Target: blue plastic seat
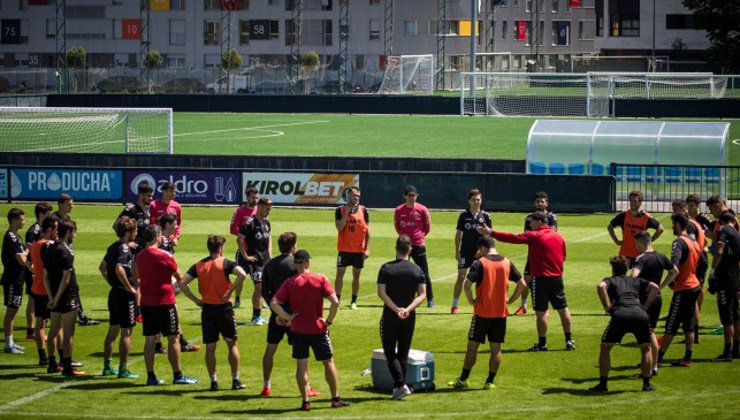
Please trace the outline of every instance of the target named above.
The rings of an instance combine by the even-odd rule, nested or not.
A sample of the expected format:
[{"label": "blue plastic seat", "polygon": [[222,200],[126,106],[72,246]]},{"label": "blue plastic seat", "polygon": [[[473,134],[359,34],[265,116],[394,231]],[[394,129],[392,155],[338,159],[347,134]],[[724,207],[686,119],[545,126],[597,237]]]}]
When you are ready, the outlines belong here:
[{"label": "blue plastic seat", "polygon": [[593,175],[603,175],[605,172],[605,168],[602,164],[592,163],[590,166],[590,174]]},{"label": "blue plastic seat", "polygon": [[720,168],[705,168],[705,175],[706,183],[716,184],[719,183],[720,175]]},{"label": "blue plastic seat", "polygon": [[541,162],[530,162],[529,166],[529,170],[531,174],[545,174],[546,172],[546,164]]},{"label": "blue plastic seat", "polygon": [[662,169],[663,168],[659,167],[650,166],[645,168],[645,174],[646,182],[658,182],[662,173]]},{"label": "blue plastic seat", "polygon": [[551,163],[549,166],[549,173],[552,174],[565,174],[565,165],[561,163]]},{"label": "blue plastic seat", "polygon": [[640,167],[634,166],[630,166],[628,167],[627,168],[627,181],[630,182],[641,182],[642,180],[642,168]]},{"label": "blue plastic seat", "polygon": [[681,167],[666,167],[664,171],[665,182],[670,183],[681,183]]},{"label": "blue plastic seat", "polygon": [[574,163],[568,165],[568,173],[574,175],[583,175],[585,171],[585,165],[581,163]]},{"label": "blue plastic seat", "polygon": [[684,173],[685,179],[687,183],[700,183],[702,176],[702,168],[694,167],[686,167]]}]

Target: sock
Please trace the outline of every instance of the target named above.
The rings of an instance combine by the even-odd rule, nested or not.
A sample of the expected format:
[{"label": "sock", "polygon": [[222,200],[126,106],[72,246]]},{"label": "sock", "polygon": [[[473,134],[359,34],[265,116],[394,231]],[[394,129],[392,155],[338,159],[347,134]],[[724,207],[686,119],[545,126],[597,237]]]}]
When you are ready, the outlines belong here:
[{"label": "sock", "polygon": [[49,366],[53,367],[57,366],[57,363],[56,358],[54,355],[50,355],[49,358]]},{"label": "sock", "polygon": [[184,336],[184,334],[181,334],[179,338],[180,343],[181,347],[185,347],[189,345],[189,343]]},{"label": "sock", "polygon": [[107,358],[105,358],[104,361],[104,369],[110,369],[110,364],[112,360],[113,359]]},{"label": "sock", "polygon": [[29,327],[26,328],[27,335],[32,335],[34,333],[34,329]]},{"label": "sock", "polygon": [[271,388],[271,381],[269,380],[265,381],[264,380],[264,385],[262,385],[266,388]]},{"label": "sock", "polygon": [[351,296],[351,303],[356,303],[357,297],[358,296],[354,294],[352,295]]},{"label": "sock", "polygon": [[147,376],[148,380],[156,380],[157,378],[153,371],[147,371]]},{"label": "sock", "polygon": [[6,336],[5,339],[5,346],[9,348],[10,347],[12,347],[14,343],[13,342],[13,337],[11,336]]},{"label": "sock", "polygon": [[647,386],[650,385],[650,378],[648,377],[644,377],[642,378],[643,380],[643,386]]},{"label": "sock", "polygon": [[64,370],[67,371],[71,370],[71,358],[67,358],[65,357],[61,359]]},{"label": "sock", "polygon": [[453,299],[452,304],[453,307],[457,307],[458,305],[458,301],[460,300],[456,299]]},{"label": "sock", "polygon": [[209,375],[210,377],[211,382],[217,382],[217,375],[215,374],[211,375]]},{"label": "sock", "polygon": [[460,380],[463,381],[467,380],[470,374],[471,371],[472,370],[463,368],[460,376]]},{"label": "sock", "polygon": [[60,349],[58,351],[59,359],[61,362],[64,358],[63,351]]},{"label": "sock", "polygon": [[685,353],[683,360],[687,361],[691,361],[692,355],[693,352],[690,350],[686,350]]},{"label": "sock", "polygon": [[119,373],[122,373],[128,371],[127,365],[127,363],[123,363],[123,362],[119,364]]},{"label": "sock", "polygon": [[488,378],[487,376],[486,383],[493,383],[494,379],[496,375],[496,373],[494,372],[490,372],[489,370]]},{"label": "sock", "polygon": [[663,361],[663,359],[665,352],[659,350],[658,355],[658,363],[659,363]]},{"label": "sock", "polygon": [[160,352],[163,348],[162,343],[160,342],[156,343],[155,344],[155,352]]},{"label": "sock", "polygon": [[331,401],[332,400],[334,402],[339,401],[340,399],[340,397],[338,396],[336,397],[332,397]]},{"label": "sock", "polygon": [[236,372],[232,372],[232,380],[236,381],[239,380],[239,373],[238,371]]},{"label": "sock", "polygon": [[[38,352],[39,358],[42,359],[47,359],[47,355],[45,349],[39,349]],[[726,353],[729,354],[729,351]]]},{"label": "sock", "polygon": [[571,332],[566,332],[565,334],[565,338],[566,342],[572,340]]},{"label": "sock", "polygon": [[730,343],[725,343],[724,345],[724,349],[723,354],[726,355],[730,355],[732,350],[732,344]]},{"label": "sock", "polygon": [[174,372],[173,373],[174,379],[182,379],[183,375],[181,370]]},{"label": "sock", "polygon": [[734,340],[733,343],[733,352],[732,350],[733,355],[737,355],[740,354],[740,340]]},{"label": "sock", "polygon": [[600,386],[607,387],[608,376],[600,376],[599,383]]},{"label": "sock", "polygon": [[526,306],[527,298],[521,298],[521,307],[525,307],[526,309]]},{"label": "sock", "polygon": [[259,317],[261,313],[261,309],[259,309],[253,308],[253,318]]},{"label": "sock", "polygon": [[541,347],[543,347],[547,345],[546,341],[546,337],[539,337],[538,341],[538,345]]},{"label": "sock", "polygon": [[306,389],[309,390],[312,388],[310,381],[309,380],[306,384]]},{"label": "sock", "polygon": [[340,302],[341,300],[341,295],[339,294],[337,294],[337,298]]}]

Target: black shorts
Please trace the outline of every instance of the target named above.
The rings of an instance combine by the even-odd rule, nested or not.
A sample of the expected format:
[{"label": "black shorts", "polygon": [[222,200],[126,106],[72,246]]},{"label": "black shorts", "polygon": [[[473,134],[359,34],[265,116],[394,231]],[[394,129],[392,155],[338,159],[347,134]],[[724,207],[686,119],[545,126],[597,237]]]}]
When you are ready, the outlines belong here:
[{"label": "black shorts", "polygon": [[737,289],[733,287],[719,287],[717,291],[717,300],[719,316],[722,325],[731,325],[740,320],[740,312]]},{"label": "black shorts", "polygon": [[528,276],[531,275],[530,269],[530,265],[529,256],[527,256],[527,258],[522,275],[524,276]]},{"label": "black shorts", "polygon": [[62,313],[77,312],[80,306],[79,302],[79,298],[76,294],[71,296],[62,296],[56,307],[51,309],[51,313]]},{"label": "black shorts", "polygon": [[217,343],[220,335],[225,339],[233,341],[237,339],[237,327],[233,309],[231,302],[219,305],[207,304],[203,304],[201,313],[202,335],[204,344]]},{"label": "black shorts", "polygon": [[674,292],[671,302],[669,310],[668,318],[665,325],[665,334],[675,336],[682,324],[684,333],[693,331],[694,327],[694,317],[697,299],[701,289],[700,286],[693,289]]},{"label": "black shorts", "polygon": [[500,318],[486,318],[473,315],[468,336],[469,340],[483,344],[487,336],[489,343],[504,343],[506,331],[506,317]]},{"label": "black shorts", "polygon": [[4,306],[14,308],[19,308],[22,304],[23,289],[24,287],[23,283],[3,283],[4,301]]},{"label": "black shorts", "polygon": [[279,344],[282,340],[284,336],[287,336],[288,344],[292,345],[293,341],[291,337],[290,327],[285,326],[281,326],[277,324],[277,315],[274,313],[272,313],[269,318],[268,324],[267,335],[267,343],[272,344]]},{"label": "black shorts", "polygon": [[25,294],[30,296],[32,294],[31,289],[33,282],[33,273],[25,267],[24,268],[24,276],[25,290]]},{"label": "black shorts", "polygon": [[709,265],[708,256],[706,252],[701,252],[699,260],[696,267],[696,275],[699,281],[702,285],[705,283],[706,275]]},{"label": "black shorts", "polygon": [[117,325],[121,328],[133,328],[136,324],[136,295],[132,294],[125,290],[120,288],[112,288],[108,295],[108,301],[109,321],[110,325]]},{"label": "black shorts", "polygon": [[560,310],[567,308],[567,303],[564,291],[563,281],[562,277],[534,277],[530,285],[534,311],[543,312],[548,309],[548,304],[552,304],[553,309]]},{"label": "black shorts", "polygon": [[164,336],[170,336],[177,335],[179,322],[177,310],[175,304],[170,305],[150,306],[141,306],[143,336],[152,336],[160,333]]},{"label": "black shorts", "polygon": [[648,308],[647,312],[649,319],[650,328],[655,329],[658,321],[660,317],[660,313],[662,308],[662,297],[660,293],[658,293],[652,305]]},{"label": "black shorts", "polygon": [[51,311],[47,307],[49,299],[48,300],[48,295],[44,294],[42,295],[38,295],[34,293],[31,293],[31,297],[34,301],[34,316],[41,319],[50,319]]},{"label": "black shorts", "polygon": [[470,267],[475,259],[475,253],[461,253],[461,257],[459,261],[458,260],[458,264],[457,268],[460,269],[465,269],[470,268]]},{"label": "black shorts", "polygon": [[292,333],[293,346],[292,355],[293,359],[307,359],[309,356],[309,346],[314,354],[315,359],[318,361],[330,360],[333,356],[333,351],[331,341],[327,330],[327,332],[320,334],[310,334]]},{"label": "black shorts", "polygon": [[337,267],[345,267],[352,266],[353,268],[362,269],[364,266],[364,253],[359,253],[347,252],[339,251],[337,258]]},{"label": "black shorts", "polygon": [[651,334],[648,314],[637,308],[635,311],[613,315],[609,323],[602,336],[602,343],[620,343],[625,334],[632,333],[635,337],[638,344],[645,344],[651,342]]}]

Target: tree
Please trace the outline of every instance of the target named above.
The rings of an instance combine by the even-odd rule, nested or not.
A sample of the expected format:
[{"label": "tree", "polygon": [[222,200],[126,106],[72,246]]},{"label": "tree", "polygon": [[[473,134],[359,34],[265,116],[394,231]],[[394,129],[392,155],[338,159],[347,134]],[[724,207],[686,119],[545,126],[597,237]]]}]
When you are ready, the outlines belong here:
[{"label": "tree", "polygon": [[159,51],[155,50],[151,50],[153,51],[149,51],[145,57],[145,63],[146,68],[151,69],[155,69],[159,67],[162,61],[162,57]]},{"label": "tree", "polygon": [[243,58],[239,52],[235,49],[231,49],[223,53],[221,57],[221,63],[222,69],[226,72],[227,76],[227,93],[231,93],[231,74],[232,70],[239,68],[243,62]]},{"label": "tree", "polygon": [[83,68],[86,63],[87,54],[84,47],[80,46],[81,47],[73,47],[68,50],[66,54],[66,60],[68,65],[74,68]]},{"label": "tree", "polygon": [[740,25],[740,2],[723,0],[683,0],[682,4],[693,12],[694,28],[705,30],[710,41],[710,47],[709,51],[711,60],[721,65],[724,73],[740,73]]},{"label": "tree", "polygon": [[318,69],[320,60],[318,53],[314,51],[309,51],[300,55],[300,59],[301,67],[301,75],[303,79],[305,93],[309,93],[309,86],[308,79],[310,74],[314,71]]}]

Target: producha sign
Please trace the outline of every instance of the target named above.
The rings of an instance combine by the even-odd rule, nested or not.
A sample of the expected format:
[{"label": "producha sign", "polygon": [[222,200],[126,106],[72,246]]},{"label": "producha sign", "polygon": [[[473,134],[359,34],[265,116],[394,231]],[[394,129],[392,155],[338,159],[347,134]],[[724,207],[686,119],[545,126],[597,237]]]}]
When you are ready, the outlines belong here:
[{"label": "producha sign", "polygon": [[175,200],[181,203],[196,203],[227,204],[236,203],[240,200],[239,187],[239,172],[185,171],[145,171],[127,170],[125,174],[125,190],[124,194],[127,201],[134,202],[137,198],[139,185],[148,184],[155,189],[154,198],[161,198],[161,187],[164,182],[172,182],[176,188],[176,195]]},{"label": "producha sign", "polygon": [[[242,184],[245,190],[250,187],[256,188],[262,196],[270,198],[273,202],[281,204],[342,204],[346,202],[348,188],[352,186],[359,186],[359,174],[349,173],[345,174],[329,173],[286,173],[264,172],[243,172]],[[242,200],[246,201],[246,196],[242,195]]]},{"label": "producha sign", "polygon": [[122,181],[123,175],[121,170],[82,170],[60,169],[11,169],[10,195],[11,199],[28,199],[32,200],[41,199],[56,200],[60,194],[65,193],[71,195],[75,201],[120,201],[123,187]]}]

